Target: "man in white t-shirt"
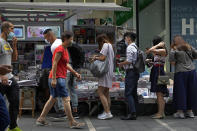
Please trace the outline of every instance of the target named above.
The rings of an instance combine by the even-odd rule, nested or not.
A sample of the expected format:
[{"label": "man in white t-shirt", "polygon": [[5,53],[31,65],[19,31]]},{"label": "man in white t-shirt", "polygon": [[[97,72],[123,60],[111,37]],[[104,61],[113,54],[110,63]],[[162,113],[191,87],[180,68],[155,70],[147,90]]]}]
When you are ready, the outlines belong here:
[{"label": "man in white t-shirt", "polygon": [[52,55],[53,53],[57,47],[61,45],[62,44],[62,40],[61,39],[57,39],[55,35],[52,31],[51,29],[46,29],[43,33],[45,40],[46,43],[51,44],[51,49]]},{"label": "man in white t-shirt", "polygon": [[[51,44],[51,52],[52,54],[53,56],[53,54],[55,50],[58,46],[62,45],[62,41],[61,39],[57,39],[57,38],[51,29],[47,29],[43,32],[44,38],[46,43]],[[55,106],[55,110],[58,112],[64,112],[64,107],[63,107],[61,99],[58,99],[57,97],[57,104]],[[51,55],[51,58],[47,58],[52,60],[52,57]],[[48,82],[47,83],[48,85]]]}]

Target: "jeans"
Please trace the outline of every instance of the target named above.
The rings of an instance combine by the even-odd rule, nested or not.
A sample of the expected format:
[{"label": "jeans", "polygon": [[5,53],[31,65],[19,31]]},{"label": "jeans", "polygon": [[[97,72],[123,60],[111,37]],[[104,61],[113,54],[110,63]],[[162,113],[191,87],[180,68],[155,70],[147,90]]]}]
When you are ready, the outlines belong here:
[{"label": "jeans", "polygon": [[131,69],[126,71],[125,84],[125,96],[128,102],[129,112],[129,114],[136,112],[136,104],[134,103],[138,103],[137,92],[137,87],[139,76],[139,72],[138,74],[135,70]]},{"label": "jeans", "polygon": [[10,86],[4,85],[3,86],[0,82],[0,94],[1,92],[3,96],[5,93],[7,97],[9,102],[9,113],[11,122],[10,123],[10,129],[14,129],[17,125],[17,117],[19,110],[19,87],[15,79],[13,78],[9,79],[13,82],[12,83]]},{"label": "jeans", "polygon": [[72,107],[78,107],[78,96],[75,88],[76,84],[76,78],[71,74],[73,73],[67,73],[67,87],[69,91],[69,94],[71,98]]},{"label": "jeans", "polygon": [[66,79],[62,78],[57,78],[56,81],[57,81],[56,88],[53,88],[51,85],[52,79],[49,79],[48,82],[49,82],[48,85],[49,83],[50,94],[53,98],[60,97],[68,97],[69,96],[68,91],[66,87]]},{"label": "jeans", "polygon": [[[77,108],[78,106],[78,96],[75,88],[76,84],[76,77],[75,79],[73,75],[71,74],[73,73],[68,72],[70,73],[67,73],[66,82],[66,86],[69,91],[69,95],[71,99],[72,106],[73,108]],[[55,108],[56,112],[60,110],[63,110],[64,108],[62,103],[62,99],[58,97],[57,99],[57,103],[55,104]]]},{"label": "jeans", "polygon": [[48,84],[48,80],[49,74],[51,69],[43,69],[42,72],[41,80],[43,81],[39,82],[43,85],[41,85],[43,89],[49,88]]},{"label": "jeans", "polygon": [[8,126],[10,122],[9,114],[5,103],[4,98],[1,94],[0,92],[0,131],[5,131],[5,130]]}]

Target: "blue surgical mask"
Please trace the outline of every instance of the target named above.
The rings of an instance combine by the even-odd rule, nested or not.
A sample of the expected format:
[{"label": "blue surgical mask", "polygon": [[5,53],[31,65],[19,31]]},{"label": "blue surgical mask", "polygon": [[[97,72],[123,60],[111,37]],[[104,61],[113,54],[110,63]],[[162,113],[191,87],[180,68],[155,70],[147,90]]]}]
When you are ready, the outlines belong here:
[{"label": "blue surgical mask", "polygon": [[8,35],[8,39],[11,40],[13,39],[14,36],[15,38],[15,34],[12,32],[11,31]]},{"label": "blue surgical mask", "polygon": [[50,44],[49,40],[48,42],[47,40],[48,39],[45,39],[45,43]]}]

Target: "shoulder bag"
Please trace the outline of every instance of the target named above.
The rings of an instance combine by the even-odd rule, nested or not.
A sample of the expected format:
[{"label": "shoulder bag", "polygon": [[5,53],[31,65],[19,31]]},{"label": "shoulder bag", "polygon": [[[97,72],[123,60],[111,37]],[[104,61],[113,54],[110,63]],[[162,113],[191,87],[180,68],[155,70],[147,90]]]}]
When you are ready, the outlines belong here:
[{"label": "shoulder bag", "polygon": [[[97,77],[101,77],[105,75],[109,70],[109,62],[107,57],[109,56],[107,55],[106,59],[104,61],[96,60],[92,62],[91,62],[90,66],[90,70],[93,75],[93,76]],[[109,54],[109,44],[108,46],[108,52]]]}]

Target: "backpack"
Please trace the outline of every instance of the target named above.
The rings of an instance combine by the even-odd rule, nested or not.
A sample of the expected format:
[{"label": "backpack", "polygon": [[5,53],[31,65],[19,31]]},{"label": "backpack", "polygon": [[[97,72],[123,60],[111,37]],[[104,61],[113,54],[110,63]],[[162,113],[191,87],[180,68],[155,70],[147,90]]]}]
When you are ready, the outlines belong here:
[{"label": "backpack", "polygon": [[141,73],[145,71],[145,57],[144,52],[140,50],[135,46],[134,46],[137,50],[137,59],[135,63],[136,64],[133,64],[134,69],[137,70],[138,73]]},{"label": "backpack", "polygon": [[82,50],[82,46],[81,48],[78,44],[72,44],[72,46],[70,47],[68,47],[68,51],[69,51],[72,62],[72,66],[74,69],[78,69],[82,67],[83,67],[83,65],[85,61],[85,53],[83,49]]}]

